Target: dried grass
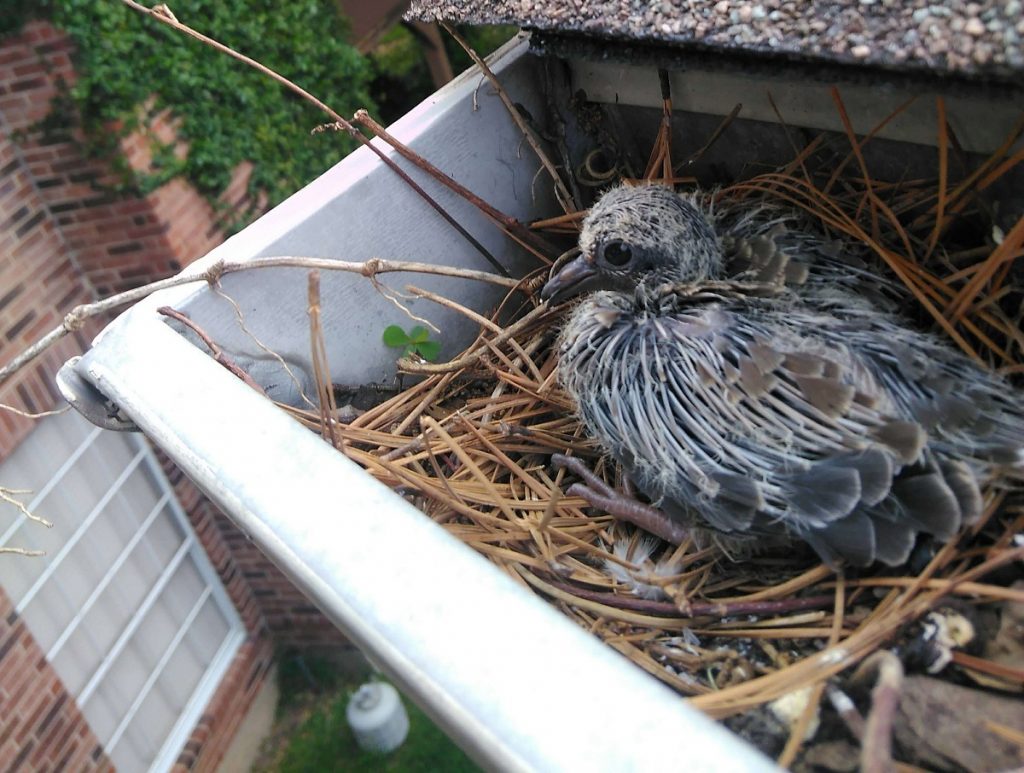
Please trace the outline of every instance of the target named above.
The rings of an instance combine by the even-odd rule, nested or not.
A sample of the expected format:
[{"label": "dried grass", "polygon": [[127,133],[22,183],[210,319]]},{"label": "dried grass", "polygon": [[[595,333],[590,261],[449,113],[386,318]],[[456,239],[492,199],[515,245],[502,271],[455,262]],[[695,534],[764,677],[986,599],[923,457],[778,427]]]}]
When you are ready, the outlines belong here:
[{"label": "dried grass", "polygon": [[[381,481],[403,493],[452,534],[492,560],[501,570],[711,715],[723,718],[815,684],[814,706],[826,679],[863,660],[951,595],[979,604],[1024,600],[1024,593],[983,581],[996,568],[1024,558],[1011,539],[1024,524],[1020,509],[1006,506],[1006,491],[988,490],[984,518],[959,540],[945,545],[915,578],[875,571],[848,578],[821,565],[767,556],[735,564],[716,549],[700,549],[692,543],[660,549],[675,554],[675,575],[658,577],[613,549],[617,543],[637,545],[635,530],[589,509],[585,500],[563,494],[563,470],[553,471],[549,459],[554,452],[582,457],[612,485],[621,484],[620,473],[585,435],[556,379],[555,338],[562,310],[534,306],[510,329],[462,310],[482,331],[463,355],[442,366],[405,363],[426,378],[348,424],[332,426],[347,455]],[[830,234],[861,243],[904,283],[937,327],[974,359],[1014,374],[1024,370],[1024,341],[1015,312],[1023,298],[1012,267],[1024,251],[1024,218],[995,245],[983,234],[971,244],[947,239],[955,220],[979,217],[978,196],[1024,158],[1010,152],[1024,122],[994,154],[962,179],[951,180],[948,149],[955,146],[939,101],[937,178],[889,183],[872,178],[862,150],[905,105],[864,137],[856,137],[838,91],[834,101],[847,133],[849,151],[839,163],[818,163],[828,144],[821,136],[799,149],[786,168],[725,187],[719,195],[732,201],[770,199],[802,211]],[[668,96],[646,177],[673,179],[670,100]],[[641,599],[611,566],[622,567],[662,590],[663,600]],[[563,233],[578,228],[581,212],[534,222],[536,232]],[[320,413],[287,409],[313,429],[324,430]],[[547,274],[545,267],[523,281],[534,290]],[[1000,667],[970,658],[971,667],[1000,674]],[[791,760],[800,742],[793,740],[781,759]],[[728,124],[731,116],[702,149],[706,149]],[[519,297],[511,293],[499,313]]]}]

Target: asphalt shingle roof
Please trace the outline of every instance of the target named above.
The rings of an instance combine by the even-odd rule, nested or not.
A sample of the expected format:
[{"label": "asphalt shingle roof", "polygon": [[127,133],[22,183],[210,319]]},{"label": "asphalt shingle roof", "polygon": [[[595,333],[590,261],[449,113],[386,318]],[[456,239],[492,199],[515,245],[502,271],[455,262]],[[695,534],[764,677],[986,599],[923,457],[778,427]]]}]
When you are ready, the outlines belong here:
[{"label": "asphalt shingle roof", "polygon": [[1000,0],[930,2],[919,0],[414,0],[409,16],[425,20],[442,20],[473,24],[511,24],[540,31],[615,40],[788,57],[842,63],[860,63],[893,70],[916,71],[1024,83],[1024,1]]}]

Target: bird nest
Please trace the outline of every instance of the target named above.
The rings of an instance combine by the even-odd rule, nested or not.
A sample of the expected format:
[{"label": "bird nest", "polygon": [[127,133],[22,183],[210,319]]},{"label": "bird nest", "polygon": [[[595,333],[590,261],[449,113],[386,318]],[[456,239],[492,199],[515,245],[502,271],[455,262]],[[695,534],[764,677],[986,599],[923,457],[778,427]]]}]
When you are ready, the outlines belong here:
[{"label": "bird nest", "polygon": [[[989,488],[983,517],[958,538],[915,555],[912,568],[836,571],[804,553],[764,554],[737,561],[712,544],[666,545],[564,493],[572,474],[551,464],[553,453],[580,458],[612,487],[622,486],[621,472],[586,435],[557,378],[557,337],[565,306],[549,308],[535,298],[557,255],[537,251],[546,260],[487,318],[435,296],[480,326],[479,336],[461,355],[442,365],[403,359],[404,369],[423,377],[405,390],[346,423],[339,422],[325,382],[321,412],[288,409],[378,479],[406,496],[442,527],[487,558],[516,581],[714,717],[726,719],[804,690],[781,762],[790,764],[830,679],[897,641],[909,646],[915,625],[945,605],[974,607],[1024,601],[1024,591],[1006,587],[1019,572],[1024,511],[1006,489]],[[932,178],[889,182],[873,178],[863,152],[880,128],[858,138],[836,91],[835,102],[847,136],[822,134],[802,147],[785,167],[732,183],[718,190],[718,201],[788,207],[821,235],[855,245],[876,274],[899,281],[918,302],[919,323],[934,326],[974,359],[1013,377],[1024,373],[1024,337],[1020,330],[1021,291],[1013,261],[1024,253],[1024,218],[1003,233],[987,217],[986,193],[1022,159],[1022,151],[1011,152],[1024,124],[989,158],[961,171],[957,142],[938,103],[938,168]],[[925,668],[942,658],[987,684],[1019,689],[1024,673],[1016,666],[951,648],[925,656]],[[704,182],[680,177],[672,159],[671,102],[666,93],[666,107],[644,177],[684,186]],[[531,232],[553,238],[576,231],[583,212],[568,213],[529,225]],[[728,120],[711,136],[708,145],[727,132]]]}]

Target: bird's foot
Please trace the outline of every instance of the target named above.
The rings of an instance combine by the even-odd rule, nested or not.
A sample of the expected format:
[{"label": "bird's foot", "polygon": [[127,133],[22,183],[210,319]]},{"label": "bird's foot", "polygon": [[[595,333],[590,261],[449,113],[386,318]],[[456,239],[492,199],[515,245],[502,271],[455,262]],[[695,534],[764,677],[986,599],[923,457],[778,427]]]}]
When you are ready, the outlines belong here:
[{"label": "bird's foot", "polygon": [[566,456],[562,454],[552,454],[552,463],[557,467],[565,468],[582,479],[583,483],[573,483],[567,490],[567,494],[580,496],[592,506],[603,510],[617,519],[629,522],[670,543],[678,545],[690,536],[689,530],[657,508],[639,501],[633,497],[619,492],[609,486],[578,458]]}]

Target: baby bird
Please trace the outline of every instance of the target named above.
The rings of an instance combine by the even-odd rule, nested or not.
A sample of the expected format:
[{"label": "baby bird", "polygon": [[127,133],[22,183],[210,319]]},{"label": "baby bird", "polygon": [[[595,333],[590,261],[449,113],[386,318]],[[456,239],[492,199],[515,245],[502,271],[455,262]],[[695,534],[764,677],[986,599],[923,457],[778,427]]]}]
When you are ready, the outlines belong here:
[{"label": "baby bird", "polygon": [[[913,329],[885,308],[900,290],[889,285],[869,299],[857,293],[871,284],[869,273],[832,257],[820,237],[786,230],[777,216],[713,210],[708,196],[677,194],[668,187],[652,184],[612,189],[593,206],[581,229],[579,258],[561,268],[545,285],[541,295],[552,302],[586,290],[595,290],[574,308],[561,334],[559,375],[585,426],[669,521],[655,533],[679,535],[679,523],[707,528],[729,540],[768,542],[805,540],[827,564],[905,563],[920,532],[946,541],[982,513],[980,484],[996,474],[1024,474],[1024,416],[1010,386],[933,336]],[[592,479],[578,490],[618,516],[649,507],[615,496]]]}]

